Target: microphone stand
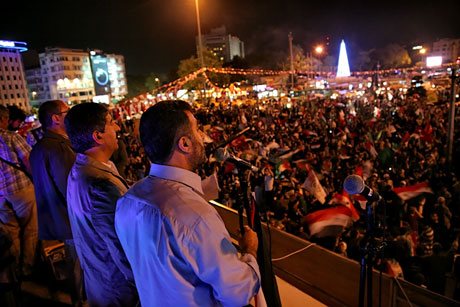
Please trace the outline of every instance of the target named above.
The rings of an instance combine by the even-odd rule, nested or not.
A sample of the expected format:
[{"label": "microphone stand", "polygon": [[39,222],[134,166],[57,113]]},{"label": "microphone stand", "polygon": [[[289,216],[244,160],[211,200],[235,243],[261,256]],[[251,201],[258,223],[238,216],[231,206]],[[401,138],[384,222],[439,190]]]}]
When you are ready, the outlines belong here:
[{"label": "microphone stand", "polygon": [[383,241],[376,245],[374,221],[372,219],[373,214],[372,213],[373,205],[374,201],[367,201],[366,206],[366,234],[361,243],[360,252],[361,250],[360,267],[360,274],[359,297],[359,307],[364,307],[365,287],[367,277],[367,307],[372,307],[373,303],[373,289],[372,285],[373,273],[373,267],[375,255],[379,254],[384,248],[386,244]]},{"label": "microphone stand", "polygon": [[277,284],[271,261],[271,256],[269,247],[262,226],[259,209],[255,204],[251,191],[249,180],[252,173],[248,170],[245,171],[240,169],[238,171],[238,175],[240,182],[240,190],[238,210],[240,229],[242,234],[244,234],[244,224],[243,213],[246,211],[248,226],[256,232],[258,237],[258,243],[257,260],[261,276],[261,286],[266,300],[267,306],[282,307]]}]

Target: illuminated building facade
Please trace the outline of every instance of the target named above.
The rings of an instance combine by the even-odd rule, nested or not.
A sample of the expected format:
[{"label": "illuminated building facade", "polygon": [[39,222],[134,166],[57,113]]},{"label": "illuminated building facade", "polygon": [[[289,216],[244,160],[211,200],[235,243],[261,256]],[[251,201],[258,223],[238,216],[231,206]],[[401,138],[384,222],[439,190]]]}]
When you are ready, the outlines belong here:
[{"label": "illuminated building facade", "polygon": [[108,68],[110,80],[110,85],[112,97],[112,101],[116,100],[120,100],[124,98],[128,94],[126,74],[124,62],[124,56],[120,55],[112,54],[107,54],[108,63]]},{"label": "illuminated building facade", "polygon": [[30,110],[30,102],[27,89],[23,66],[20,53],[27,50],[27,44],[23,42],[0,40],[0,104],[5,106],[10,105],[15,105],[27,111]]},{"label": "illuminated building facade", "polygon": [[[31,68],[26,71],[26,75],[30,96],[34,105],[38,105],[48,100],[63,100],[70,104],[75,104],[93,101],[109,103],[110,100],[121,100],[127,93],[127,83],[123,56],[114,54],[104,55],[101,50],[87,52],[81,49],[57,48],[45,48],[45,52],[39,54],[39,58],[40,68]],[[106,66],[95,69],[94,65],[95,61],[102,62]],[[106,75],[106,81],[101,84],[101,79]],[[99,77],[95,77],[96,70]]]},{"label": "illuminated building facade", "polygon": [[39,101],[41,103],[48,100],[62,100],[72,104],[91,101],[94,95],[93,82],[88,53],[79,49],[57,48],[45,48],[45,52],[39,54],[42,82],[44,88],[44,92]]},{"label": "illuminated building facade", "polygon": [[[245,57],[244,47],[244,43],[237,37],[226,33],[226,28],[223,26],[218,28],[212,29],[209,34],[202,35],[203,45],[219,58],[219,60],[225,62],[229,62],[236,56],[243,58]],[[196,37],[196,47],[199,51],[198,37]]]},{"label": "illuminated building facade", "polygon": [[430,53],[430,56],[441,56],[444,63],[455,62],[460,56],[460,39],[454,39],[444,38],[440,40],[433,43],[433,47]]}]

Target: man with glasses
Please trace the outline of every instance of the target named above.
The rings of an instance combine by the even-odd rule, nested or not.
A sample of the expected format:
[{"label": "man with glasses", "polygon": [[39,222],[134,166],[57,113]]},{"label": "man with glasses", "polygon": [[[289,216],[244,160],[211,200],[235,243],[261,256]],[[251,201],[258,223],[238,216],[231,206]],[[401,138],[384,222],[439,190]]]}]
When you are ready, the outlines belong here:
[{"label": "man with glasses", "polygon": [[69,109],[68,105],[64,102],[59,100],[52,100],[44,103],[40,106],[38,114],[39,120],[45,133],[42,139],[32,149],[30,159],[35,188],[35,193],[37,205],[39,233],[39,239],[43,241],[43,247],[53,244],[51,240],[58,240],[65,243],[68,267],[65,273],[73,283],[71,294],[74,304],[81,299],[82,287],[80,267],[76,254],[71,231],[67,208],[66,194],[67,188],[67,178],[76,158],[76,154],[66,133],[64,119]]}]

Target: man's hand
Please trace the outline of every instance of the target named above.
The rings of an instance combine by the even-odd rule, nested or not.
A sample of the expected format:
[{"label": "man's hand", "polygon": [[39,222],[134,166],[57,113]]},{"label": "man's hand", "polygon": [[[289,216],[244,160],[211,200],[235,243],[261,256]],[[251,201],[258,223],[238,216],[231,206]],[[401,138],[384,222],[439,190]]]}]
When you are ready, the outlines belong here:
[{"label": "man's hand", "polygon": [[244,228],[245,232],[244,235],[240,236],[239,241],[239,245],[243,253],[248,253],[252,254],[256,259],[257,257],[258,241],[257,235],[249,226],[245,225]]}]

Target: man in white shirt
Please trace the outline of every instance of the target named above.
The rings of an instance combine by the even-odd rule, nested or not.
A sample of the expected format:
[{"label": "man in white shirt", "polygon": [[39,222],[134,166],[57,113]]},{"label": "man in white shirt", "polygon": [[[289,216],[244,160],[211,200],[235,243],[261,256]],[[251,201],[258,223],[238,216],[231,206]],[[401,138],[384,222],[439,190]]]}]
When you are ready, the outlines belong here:
[{"label": "man in white shirt", "polygon": [[132,268],[142,306],[246,306],[260,289],[260,272],[256,261],[257,247],[257,235],[247,227],[241,243],[244,256],[240,259],[222,220],[214,208],[205,201],[200,178],[194,171],[199,168],[206,159],[201,132],[188,104],[182,101],[163,101],[148,109],[142,116],[140,126],[141,141],[152,163],[149,176],[134,185],[117,203],[115,218],[115,226],[118,236]]}]

